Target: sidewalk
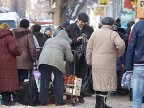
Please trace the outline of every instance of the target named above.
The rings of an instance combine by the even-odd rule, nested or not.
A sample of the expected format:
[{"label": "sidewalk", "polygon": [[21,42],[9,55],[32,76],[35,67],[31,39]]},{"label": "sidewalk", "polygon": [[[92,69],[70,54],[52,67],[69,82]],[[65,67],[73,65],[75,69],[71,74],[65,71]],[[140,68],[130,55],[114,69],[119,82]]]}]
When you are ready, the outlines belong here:
[{"label": "sidewalk", "polygon": [[[14,106],[10,107],[4,106],[0,106],[0,108],[95,108],[95,96],[91,96],[93,97],[86,97],[85,100],[85,104],[80,104],[76,106],[71,106],[73,105],[69,104],[62,106],[48,105],[50,106],[39,106],[35,107],[29,106],[25,106],[18,104]],[[132,108],[131,106],[131,102],[129,101],[129,97],[127,96],[112,96],[108,98],[107,104],[113,108]],[[144,108],[144,103],[142,107],[143,108]]]}]

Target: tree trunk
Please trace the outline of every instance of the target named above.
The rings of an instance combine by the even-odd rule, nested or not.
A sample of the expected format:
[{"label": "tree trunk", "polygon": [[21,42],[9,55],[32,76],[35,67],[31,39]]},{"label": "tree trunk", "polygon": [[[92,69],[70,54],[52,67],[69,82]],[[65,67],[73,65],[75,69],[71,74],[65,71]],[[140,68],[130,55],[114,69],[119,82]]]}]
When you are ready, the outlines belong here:
[{"label": "tree trunk", "polygon": [[[57,24],[60,23],[58,24],[65,22],[63,21],[68,21],[73,20],[73,22],[76,18],[79,12],[80,12],[87,2],[87,0],[63,0],[59,1],[61,0],[56,0],[57,5],[56,9],[57,8],[54,13],[54,18],[55,18],[59,18],[59,20],[55,21],[56,19],[54,19],[54,25],[55,24]],[[57,21],[59,21],[58,23]],[[55,23],[55,22],[57,22],[57,23]]]}]

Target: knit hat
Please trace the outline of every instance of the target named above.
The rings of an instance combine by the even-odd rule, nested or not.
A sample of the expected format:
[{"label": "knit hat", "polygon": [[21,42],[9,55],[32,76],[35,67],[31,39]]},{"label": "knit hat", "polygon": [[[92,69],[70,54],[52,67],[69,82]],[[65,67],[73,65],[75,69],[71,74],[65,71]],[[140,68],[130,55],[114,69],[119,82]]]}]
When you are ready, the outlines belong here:
[{"label": "knit hat", "polygon": [[62,25],[58,26],[62,29],[65,29],[66,27],[70,25],[71,24],[67,21],[65,21]]},{"label": "knit hat", "polygon": [[104,17],[102,20],[102,25],[113,25],[114,23],[114,19],[111,17]]},{"label": "knit hat", "polygon": [[85,13],[79,13],[78,18],[80,20],[84,22],[88,22],[89,18],[87,14]]},{"label": "knit hat", "polygon": [[2,23],[1,25],[0,23],[0,29],[8,29],[9,27],[10,26],[6,23]]},{"label": "knit hat", "polygon": [[29,21],[26,19],[22,19],[20,22],[20,27],[24,28],[28,28],[29,26]]},{"label": "knit hat", "polygon": [[38,24],[36,24],[32,26],[33,31],[35,32],[39,32],[41,30],[41,26]]}]

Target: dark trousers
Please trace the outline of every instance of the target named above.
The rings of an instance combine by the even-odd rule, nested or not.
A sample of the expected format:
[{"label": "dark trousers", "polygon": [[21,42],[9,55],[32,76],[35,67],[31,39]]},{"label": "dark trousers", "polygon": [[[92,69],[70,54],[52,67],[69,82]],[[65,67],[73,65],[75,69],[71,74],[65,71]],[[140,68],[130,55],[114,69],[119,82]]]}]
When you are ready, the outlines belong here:
[{"label": "dark trousers", "polygon": [[55,97],[54,95],[55,104],[59,104],[63,103],[63,95],[64,91],[63,88],[64,84],[63,79],[63,74],[60,70],[53,66],[43,64],[39,66],[39,71],[41,72],[41,76],[40,91],[40,100],[41,104],[45,105],[48,104],[49,92],[48,93],[49,89],[49,83],[51,79],[51,75],[53,71],[54,76],[54,80],[53,84],[54,88],[54,93]]},{"label": "dark trousers", "polygon": [[27,80],[30,74],[31,77],[32,73],[32,70],[28,69],[18,69],[19,81],[19,82],[21,86],[26,78]]}]

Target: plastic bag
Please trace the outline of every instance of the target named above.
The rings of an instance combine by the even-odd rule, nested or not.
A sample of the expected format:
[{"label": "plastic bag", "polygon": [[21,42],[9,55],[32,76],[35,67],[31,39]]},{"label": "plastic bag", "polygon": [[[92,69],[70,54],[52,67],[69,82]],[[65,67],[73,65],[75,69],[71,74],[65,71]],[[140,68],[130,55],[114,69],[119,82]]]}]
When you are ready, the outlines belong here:
[{"label": "plastic bag", "polygon": [[95,92],[93,89],[93,83],[92,79],[91,70],[89,67],[88,70],[87,74],[84,79],[84,83],[82,85],[81,90],[83,95],[88,96],[90,96],[96,93]]},{"label": "plastic bag", "polygon": [[30,77],[26,82],[24,82],[19,91],[17,95],[17,102],[18,102],[24,105],[28,105],[35,106],[39,105],[39,100],[38,91],[34,77]]},{"label": "plastic bag", "polygon": [[131,85],[132,81],[132,72],[125,72],[122,77],[121,83],[121,87],[124,88],[130,89],[132,84]]}]

